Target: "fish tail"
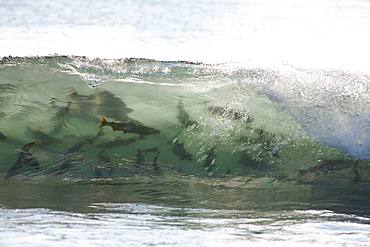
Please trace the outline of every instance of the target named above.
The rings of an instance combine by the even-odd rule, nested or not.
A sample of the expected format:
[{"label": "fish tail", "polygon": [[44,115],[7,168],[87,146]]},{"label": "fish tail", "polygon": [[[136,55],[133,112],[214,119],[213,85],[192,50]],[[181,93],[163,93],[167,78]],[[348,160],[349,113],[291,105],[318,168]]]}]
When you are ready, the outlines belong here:
[{"label": "fish tail", "polygon": [[100,117],[100,121],[98,127],[99,128],[100,128],[106,125],[107,121],[104,116],[102,116]]}]

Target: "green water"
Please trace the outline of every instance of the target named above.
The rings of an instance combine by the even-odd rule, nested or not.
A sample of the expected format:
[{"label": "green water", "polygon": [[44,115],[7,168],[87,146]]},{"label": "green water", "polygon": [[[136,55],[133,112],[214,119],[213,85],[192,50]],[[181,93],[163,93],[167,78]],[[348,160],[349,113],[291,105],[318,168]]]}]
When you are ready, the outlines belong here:
[{"label": "green water", "polygon": [[[287,243],[323,245],[327,242],[357,246],[366,244],[369,209],[369,168],[368,161],[348,153],[342,144],[328,146],[325,138],[314,138],[308,127],[280,101],[265,90],[267,78],[274,77],[275,72],[258,70],[229,72],[221,66],[176,62],[161,62],[149,60],[91,60],[79,57],[52,57],[48,58],[3,58],[0,69],[0,207],[0,232],[7,236],[0,241],[0,245],[28,245],[31,235],[39,245],[51,245],[63,243],[67,246],[101,246],[103,242],[109,246],[150,246],[154,245],[201,246],[252,243],[256,245]],[[127,122],[141,131],[121,131]],[[105,116],[109,124],[98,129],[101,116]],[[318,240],[315,232],[321,232],[325,236]],[[149,128],[156,129],[153,133],[141,132]],[[96,237],[97,232],[106,238]]]},{"label": "green water", "polygon": [[[311,137],[280,105],[261,93],[259,83],[267,74],[246,72],[242,77],[238,73],[230,75],[218,67],[178,62],[160,62],[148,60],[116,60],[113,64],[98,60],[88,60],[81,58],[53,57],[55,58],[3,59],[0,75],[1,91],[0,95],[2,115],[0,129],[5,138],[0,141],[1,162],[0,171],[4,177],[13,167],[16,177],[71,177],[83,179],[128,177],[139,175],[193,175],[217,177],[228,175],[238,175],[303,180],[312,180],[332,177],[340,180],[353,178],[355,162],[338,148],[327,147]],[[114,131],[108,126],[97,128],[100,116],[105,116],[110,123],[132,122],[138,126],[145,126],[159,130],[160,134],[144,135]],[[319,168],[312,172],[305,172],[320,164],[321,160],[339,160],[339,164],[348,161],[349,165],[336,165],[327,169]],[[35,142],[27,152],[27,158],[33,160],[24,162],[16,170],[13,166],[20,159],[23,145]],[[367,161],[360,161],[357,166],[362,180],[367,180]],[[32,168],[32,162],[38,163]]]}]

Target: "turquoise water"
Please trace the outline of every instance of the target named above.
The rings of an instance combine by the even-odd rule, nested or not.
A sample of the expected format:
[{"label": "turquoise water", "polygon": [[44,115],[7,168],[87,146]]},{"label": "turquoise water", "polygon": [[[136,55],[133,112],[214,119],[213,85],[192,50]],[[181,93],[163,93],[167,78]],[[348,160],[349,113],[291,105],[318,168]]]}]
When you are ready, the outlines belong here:
[{"label": "turquoise water", "polygon": [[370,24],[368,14],[370,6],[368,1],[284,1],[278,4],[270,1],[143,1],[61,1],[56,2],[0,1],[0,52],[0,193],[0,246],[122,246],[262,246],[274,244],[280,246],[369,246],[369,197],[370,121],[369,72],[367,62]]},{"label": "turquoise water", "polygon": [[[149,245],[208,246],[229,244],[237,246],[246,243],[261,245],[272,243],[302,245],[367,245],[369,174],[366,128],[355,129],[353,123],[367,124],[366,115],[348,115],[347,108],[360,112],[367,108],[366,100],[356,105],[342,101],[340,106],[319,105],[320,93],[296,102],[290,90],[280,91],[279,85],[289,85],[280,72],[265,70],[228,69],[223,65],[212,65],[183,62],[164,62],[143,59],[111,60],[56,56],[33,58],[3,58],[0,72],[1,106],[0,174],[2,178],[0,196],[2,222],[0,228],[5,237],[0,241],[4,245],[29,245],[31,236],[41,245],[91,245]],[[107,125],[98,127],[102,116],[108,119]],[[325,77],[338,78],[338,72],[333,71]],[[362,135],[361,146],[358,139],[347,139],[358,134]],[[362,75],[348,73],[344,77],[358,78]],[[342,128],[337,130],[328,124],[328,120]],[[314,232],[320,233],[323,237],[318,240]],[[329,115],[334,106],[337,114]],[[95,237],[98,231],[104,238]]]},{"label": "turquoise water", "polygon": [[[80,57],[45,57],[24,59],[4,59],[1,72],[2,102],[2,166],[0,171],[8,178],[24,174],[35,176],[65,175],[84,179],[129,176],[145,172],[149,174],[186,174],[216,177],[228,175],[267,176],[282,179],[305,180],[321,179],[321,175],[341,178],[368,180],[367,168],[368,148],[366,108],[367,101],[355,106],[345,102],[338,106],[333,105],[337,99],[330,102],[319,102],[323,96],[307,89],[307,94],[316,93],[311,98],[295,99],[294,92],[305,93],[294,82],[289,89],[289,80],[281,81],[284,77],[272,71],[238,69],[225,73],[225,67],[181,62],[163,62],[147,60],[91,60]],[[350,115],[346,112],[354,108],[358,115]],[[363,125],[358,130],[353,124]],[[355,79],[357,74],[347,74]],[[330,77],[337,77],[336,71]],[[105,126],[101,119],[105,119]]]}]

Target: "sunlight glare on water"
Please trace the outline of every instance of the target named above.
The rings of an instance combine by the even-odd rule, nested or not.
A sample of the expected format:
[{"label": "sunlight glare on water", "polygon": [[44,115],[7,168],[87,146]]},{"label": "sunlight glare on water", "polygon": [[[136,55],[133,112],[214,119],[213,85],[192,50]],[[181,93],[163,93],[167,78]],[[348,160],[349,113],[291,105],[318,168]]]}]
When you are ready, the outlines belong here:
[{"label": "sunlight glare on water", "polygon": [[209,0],[180,2],[172,0],[150,1],[118,1],[114,0],[104,1],[64,0],[51,3],[46,0],[34,2],[24,0],[2,3],[0,10],[0,32],[6,34],[0,37],[0,56],[14,55],[21,56],[60,54],[108,58],[142,57],[163,60],[184,60],[212,62],[235,62],[263,66],[277,66],[284,64],[307,67],[368,71],[367,59],[370,55],[367,45],[370,41],[370,18],[368,14],[370,10],[370,2],[357,0],[294,1],[290,0],[276,2],[271,0],[255,1],[215,1]]}]

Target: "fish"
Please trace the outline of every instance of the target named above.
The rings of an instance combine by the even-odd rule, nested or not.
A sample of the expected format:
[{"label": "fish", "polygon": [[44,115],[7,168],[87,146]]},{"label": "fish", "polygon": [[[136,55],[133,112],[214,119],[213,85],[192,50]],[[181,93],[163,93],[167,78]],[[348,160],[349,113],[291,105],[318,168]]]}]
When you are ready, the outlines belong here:
[{"label": "fish", "polygon": [[158,159],[160,154],[160,152],[158,151],[152,162],[153,168],[154,171],[158,173],[160,172],[160,168],[158,163]]},{"label": "fish", "polygon": [[57,166],[58,167],[51,170],[50,174],[57,175],[61,175],[66,173],[72,167],[76,164],[82,163],[81,162],[81,157],[82,159],[81,150],[88,142],[85,140],[81,140],[83,141],[78,142],[70,148],[64,152],[61,159],[56,162]]},{"label": "fish", "polygon": [[[67,105],[62,107],[57,107],[57,108],[56,112],[52,118],[52,119],[55,123],[55,126],[52,132],[55,133],[59,133],[62,129],[66,127],[66,121],[67,121],[70,116],[71,118],[72,111],[71,104],[72,106],[72,101],[68,100]],[[54,98],[51,99],[51,104],[56,108]]]},{"label": "fish", "polygon": [[85,113],[97,115],[104,115],[110,118],[112,118],[118,121],[126,122],[130,121],[131,122],[139,123],[132,119],[128,118],[128,113],[134,111],[126,105],[122,100],[110,92],[105,90],[103,91],[98,91],[90,95],[85,96],[77,93],[76,90],[72,90],[69,94],[70,99],[75,102],[80,113],[78,114],[83,114]]},{"label": "fish", "polygon": [[187,152],[183,143],[180,143],[177,137],[175,137],[171,143],[171,149],[170,149],[172,153],[176,155],[181,160],[192,160],[193,158],[193,156],[189,153]]},{"label": "fish", "polygon": [[57,163],[59,167],[58,167],[54,169],[49,173],[57,175],[61,175],[65,173],[73,166],[81,161],[81,151],[84,146],[88,144],[93,144],[97,138],[103,135],[102,131],[99,131],[94,137],[90,137],[78,142],[66,151],[63,153],[62,157]]},{"label": "fish", "polygon": [[5,174],[5,179],[8,179],[16,175],[21,168],[27,167],[31,167],[37,169],[39,169],[39,162],[33,157],[31,152],[30,151],[33,146],[37,143],[35,142],[31,142],[22,146],[21,150],[20,150],[18,158],[14,165],[8,170],[6,176]]},{"label": "fish", "polygon": [[95,147],[100,148],[111,148],[123,146],[127,146],[131,144],[136,142],[140,138],[134,137],[129,138],[125,139],[120,137],[117,137],[115,140],[107,142],[102,143],[95,145]]},{"label": "fish", "polygon": [[124,122],[129,121],[134,122],[134,120],[130,119],[128,116],[129,112],[130,113],[134,111],[126,105],[122,100],[110,92],[106,90],[102,91],[98,91],[89,97],[94,97],[95,106],[94,109],[94,113],[100,115],[104,114],[107,117],[115,119],[115,120]]},{"label": "fish", "polygon": [[204,164],[206,171],[211,172],[215,166],[216,160],[216,149],[213,145],[213,147],[209,149],[206,153]]},{"label": "fish", "polygon": [[234,120],[242,120],[247,123],[252,123],[254,120],[253,116],[249,114],[244,112],[240,112],[233,109],[228,109],[224,107],[218,106],[210,106],[209,105],[208,110],[211,114],[216,115]]},{"label": "fish", "polygon": [[6,140],[7,138],[7,136],[6,136],[0,132],[0,141]]},{"label": "fish", "polygon": [[178,114],[177,113],[177,118],[182,125],[187,128],[190,127],[197,126],[199,125],[197,121],[191,120],[189,114],[185,111],[183,102],[181,101],[180,100],[177,106]]},{"label": "fish", "polygon": [[327,174],[332,172],[350,168],[352,167],[353,177],[353,178],[356,182],[360,180],[360,176],[358,170],[357,171],[358,160],[341,159],[338,159],[334,160],[320,160],[318,165],[309,168],[305,170],[301,169],[298,173],[298,177],[303,177],[307,175],[314,175]]},{"label": "fish", "polygon": [[161,133],[160,132],[160,131],[156,129],[142,125],[137,124],[132,122],[123,123],[119,122],[108,122],[103,115],[102,117],[101,115],[100,121],[98,127],[99,128],[106,126],[112,127],[113,131],[121,131],[125,133],[133,133],[138,134],[141,136],[157,134]]},{"label": "fish", "polygon": [[356,160],[355,163],[352,168],[352,180],[355,184],[356,183],[361,181],[361,178],[360,173],[358,169],[358,160]]}]

